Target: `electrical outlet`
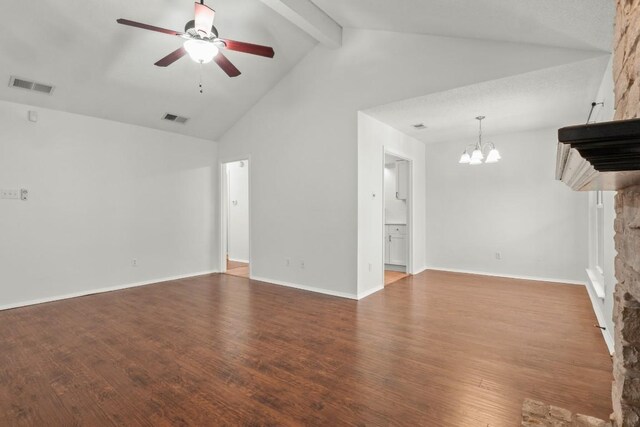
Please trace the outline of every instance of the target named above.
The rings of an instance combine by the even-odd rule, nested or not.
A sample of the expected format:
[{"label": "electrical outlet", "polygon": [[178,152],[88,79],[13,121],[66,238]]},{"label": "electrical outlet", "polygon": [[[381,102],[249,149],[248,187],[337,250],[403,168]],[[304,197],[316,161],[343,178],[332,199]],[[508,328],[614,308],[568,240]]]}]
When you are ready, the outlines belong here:
[{"label": "electrical outlet", "polygon": [[137,267],[138,265],[138,261],[135,257],[133,260],[132,258],[132,267]]},{"label": "electrical outlet", "polygon": [[496,260],[500,260],[502,259],[502,255],[501,252],[496,252],[495,255]]},{"label": "electrical outlet", "polygon": [[14,189],[3,189],[1,190],[0,191],[0,198],[5,199],[20,199],[20,190]]},{"label": "electrical outlet", "polygon": [[285,258],[285,265],[286,267],[290,267],[291,262],[290,258]]},{"label": "electrical outlet", "polygon": [[20,192],[20,199],[24,201],[27,201],[28,199],[28,190],[26,189],[21,189]]}]

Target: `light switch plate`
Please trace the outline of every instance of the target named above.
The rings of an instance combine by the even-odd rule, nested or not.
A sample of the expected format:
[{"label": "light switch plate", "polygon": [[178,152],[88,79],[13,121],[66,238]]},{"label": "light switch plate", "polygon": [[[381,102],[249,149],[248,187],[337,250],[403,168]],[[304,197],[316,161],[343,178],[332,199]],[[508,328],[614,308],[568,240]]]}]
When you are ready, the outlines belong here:
[{"label": "light switch plate", "polygon": [[1,190],[0,191],[0,198],[3,199],[20,199],[20,190],[16,189],[3,189]]}]

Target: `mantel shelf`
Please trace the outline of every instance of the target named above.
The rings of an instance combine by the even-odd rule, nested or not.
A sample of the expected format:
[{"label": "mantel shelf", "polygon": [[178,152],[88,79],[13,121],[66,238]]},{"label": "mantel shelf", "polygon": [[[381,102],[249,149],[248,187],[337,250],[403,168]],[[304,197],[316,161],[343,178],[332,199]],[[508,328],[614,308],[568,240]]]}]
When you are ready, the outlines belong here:
[{"label": "mantel shelf", "polygon": [[576,191],[611,190],[617,190],[631,186],[640,184],[640,119],[625,120],[565,127],[558,130],[558,147],[556,169],[556,179],[560,180]]}]

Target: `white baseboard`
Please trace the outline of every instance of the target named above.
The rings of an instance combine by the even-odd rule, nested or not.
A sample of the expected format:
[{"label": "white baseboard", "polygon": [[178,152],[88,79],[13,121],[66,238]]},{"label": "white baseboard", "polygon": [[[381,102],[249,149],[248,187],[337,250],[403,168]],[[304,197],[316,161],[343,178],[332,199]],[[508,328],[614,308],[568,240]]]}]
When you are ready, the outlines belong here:
[{"label": "white baseboard", "polygon": [[174,276],[127,284],[101,288],[92,289],[66,294],[36,299],[3,305],[0,305],[0,311],[27,306],[51,302],[67,299],[90,295],[114,291],[160,283],[170,281],[211,274],[218,273],[218,271],[211,271],[193,273],[185,275]]},{"label": "white baseboard", "polygon": [[428,267],[425,269],[468,274],[472,274],[496,277],[500,277],[516,279],[538,281],[557,283],[563,284],[580,285],[584,286],[587,284],[583,281],[579,281],[566,279],[559,279],[544,277],[529,276],[521,275],[501,274],[477,271],[460,269],[456,269],[436,267]]},{"label": "white baseboard", "polygon": [[357,295],[349,293],[337,291],[329,290],[322,288],[313,287],[286,282],[278,280],[254,276],[252,276],[251,280],[282,286],[313,292],[344,298],[352,299],[356,300],[359,299]]},{"label": "white baseboard", "polygon": [[385,270],[401,272],[406,273],[407,271],[407,267],[406,265],[400,266],[402,265],[386,264],[385,263],[384,268]]},{"label": "white baseboard", "polygon": [[360,300],[369,296],[379,291],[384,289],[384,285],[380,285],[380,286],[370,289],[361,293],[358,293],[357,298],[359,300]]},{"label": "white baseboard", "polygon": [[249,260],[237,259],[229,258],[229,261],[236,262],[244,263],[249,264]]},{"label": "white baseboard", "polygon": [[[586,286],[591,302],[592,306],[598,322],[598,325],[607,327],[607,324],[604,313],[602,309],[602,304],[603,299],[598,295],[598,293],[591,283],[586,285]],[[601,329],[601,332],[610,354],[613,354],[614,350],[614,342],[612,332],[608,328],[604,330]]]},{"label": "white baseboard", "polygon": [[428,267],[423,266],[413,271],[415,272],[409,274],[416,275],[420,274],[422,273],[428,269]]},{"label": "white baseboard", "polygon": [[598,279],[595,273],[591,269],[587,268],[586,271],[589,281],[588,283],[592,288],[598,298],[604,300],[605,296],[604,286]]}]

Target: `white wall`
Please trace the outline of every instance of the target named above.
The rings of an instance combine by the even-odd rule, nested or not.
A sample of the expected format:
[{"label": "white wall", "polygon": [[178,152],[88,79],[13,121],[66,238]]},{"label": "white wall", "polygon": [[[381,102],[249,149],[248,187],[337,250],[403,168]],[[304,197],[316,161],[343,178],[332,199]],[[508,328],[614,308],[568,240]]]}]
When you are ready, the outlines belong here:
[{"label": "white wall", "polygon": [[409,273],[416,274],[424,270],[424,261],[426,256],[425,231],[426,199],[426,177],[425,144],[379,121],[364,113],[358,113],[358,120],[358,295],[365,295],[380,288],[384,283],[384,216],[383,218],[384,202],[382,195],[384,182],[382,171],[385,160],[384,150],[411,161],[410,177],[411,185],[409,221],[410,225],[410,267]]},{"label": "white wall", "polygon": [[397,184],[397,174],[396,161],[395,159],[389,160],[388,155],[385,160],[384,175],[384,219],[387,224],[406,224],[407,218],[407,201],[396,198]]},{"label": "white wall", "polygon": [[249,162],[245,161],[232,162],[227,164],[229,195],[228,206],[229,210],[228,221],[228,255],[230,260],[244,262],[249,262]]},{"label": "white wall", "polygon": [[251,157],[251,208],[254,213],[251,220],[252,273],[254,277],[345,296],[355,296],[358,290],[357,279],[357,112],[363,109],[390,102],[592,57],[594,53],[530,45],[364,30],[344,29],[342,48],[333,50],[317,46],[219,140],[221,160]]},{"label": "white wall", "polygon": [[[557,128],[503,135],[493,135],[489,127],[485,132],[486,139],[495,143],[503,158],[499,163],[474,166],[458,164],[460,153],[468,141],[457,141],[427,145],[427,263],[429,268],[458,270],[499,275],[566,281],[586,282],[584,264],[587,257],[587,194],[572,191],[564,184],[554,179],[557,141]],[[501,252],[502,260],[496,259],[495,252]]]},{"label": "white wall", "polygon": [[[217,190],[217,145],[212,142],[155,130],[72,114],[0,101],[0,188],[27,188],[30,196],[28,201],[0,200],[0,307],[73,294],[89,293],[93,290],[217,270],[214,194]],[[39,111],[39,123],[26,121],[29,108]],[[138,259],[138,267],[131,266],[133,258]]]}]

